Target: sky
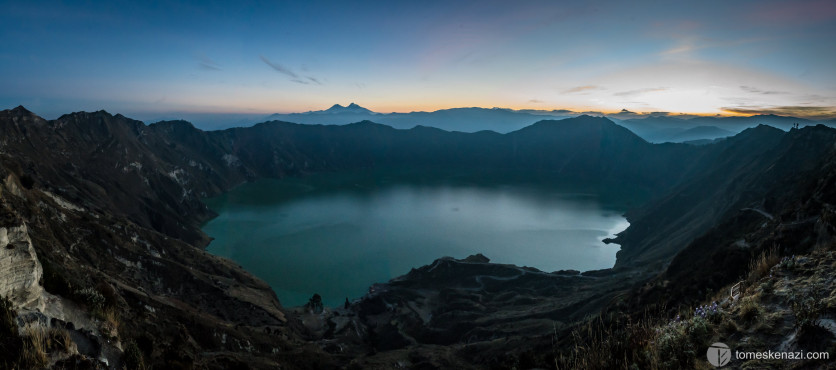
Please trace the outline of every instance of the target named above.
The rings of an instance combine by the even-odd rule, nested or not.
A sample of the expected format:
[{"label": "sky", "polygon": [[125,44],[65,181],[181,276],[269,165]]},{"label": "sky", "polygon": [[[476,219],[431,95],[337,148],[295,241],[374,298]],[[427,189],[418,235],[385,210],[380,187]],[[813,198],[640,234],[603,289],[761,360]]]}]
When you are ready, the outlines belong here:
[{"label": "sky", "polygon": [[836,118],[836,0],[746,1],[312,1],[283,2],[217,1],[77,1],[55,2],[0,0],[0,110],[22,105],[48,119],[74,111],[103,109],[145,120],[169,114],[261,114],[300,112],[353,102],[378,112],[428,111],[456,107],[472,107],[616,112],[620,111],[734,115],[770,113],[811,118]]}]

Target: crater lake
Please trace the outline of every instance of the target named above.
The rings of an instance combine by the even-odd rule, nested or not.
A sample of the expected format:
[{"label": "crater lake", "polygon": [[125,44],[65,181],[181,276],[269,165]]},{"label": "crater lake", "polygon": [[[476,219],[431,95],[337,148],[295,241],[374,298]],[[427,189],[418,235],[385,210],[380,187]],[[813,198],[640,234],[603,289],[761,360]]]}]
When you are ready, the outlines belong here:
[{"label": "crater lake", "polygon": [[385,282],[444,256],[459,258],[481,253],[496,263],[533,267],[548,272],[566,269],[585,271],[613,267],[619,246],[601,242],[630,225],[622,215],[629,203],[622,194],[603,193],[595,186],[562,184],[540,179],[532,180],[506,174],[486,176],[355,171],[246,183],[205,202],[219,215],[203,225],[203,231],[213,238],[207,249],[210,253],[231,259],[272,286],[283,306],[304,305],[314,293],[320,294],[327,306],[335,306],[365,294],[373,283]]}]

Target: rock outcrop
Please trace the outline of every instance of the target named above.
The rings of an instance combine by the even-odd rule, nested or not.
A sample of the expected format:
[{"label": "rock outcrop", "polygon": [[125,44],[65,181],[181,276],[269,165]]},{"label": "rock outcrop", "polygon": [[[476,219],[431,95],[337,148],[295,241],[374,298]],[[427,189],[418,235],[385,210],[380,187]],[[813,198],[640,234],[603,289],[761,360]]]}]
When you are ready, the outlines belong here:
[{"label": "rock outcrop", "polygon": [[13,304],[19,307],[30,307],[36,305],[43,292],[40,282],[43,274],[43,270],[29,236],[26,224],[15,227],[0,227],[0,296],[9,298]]}]

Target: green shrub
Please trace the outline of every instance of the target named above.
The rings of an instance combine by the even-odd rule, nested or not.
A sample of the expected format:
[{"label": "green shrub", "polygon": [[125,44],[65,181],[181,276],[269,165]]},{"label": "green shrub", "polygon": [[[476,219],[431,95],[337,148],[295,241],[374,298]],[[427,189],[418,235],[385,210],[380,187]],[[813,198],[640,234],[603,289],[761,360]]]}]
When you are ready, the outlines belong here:
[{"label": "green shrub", "polygon": [[772,279],[767,279],[767,280],[760,284],[760,291],[767,295],[772,294],[774,291],[774,280]]},{"label": "green shrub", "polygon": [[711,339],[712,335],[712,330],[710,327],[709,321],[707,319],[700,317],[694,317],[690,322],[687,328],[688,340],[694,345],[698,348],[704,343],[707,343]]},{"label": "green shrub", "polygon": [[745,297],[747,298],[742,299],[740,305],[740,316],[743,321],[748,322],[752,322],[761,315],[761,309],[756,301],[750,297]]},{"label": "green shrub", "polygon": [[790,271],[794,270],[797,265],[797,261],[795,256],[794,255],[792,256],[787,256],[782,258],[779,264],[779,265],[782,269]]},{"label": "green shrub", "polygon": [[130,370],[145,369],[145,365],[143,356],[142,352],[139,347],[135,341],[131,340],[126,344],[124,352],[124,359],[125,367]]},{"label": "green shrub", "polygon": [[656,358],[660,358],[662,362],[660,364],[662,368],[681,368],[683,364],[687,364],[694,356],[694,351],[690,348],[685,331],[685,323],[664,326],[661,330],[655,342],[655,348]]},{"label": "green shrub", "polygon": [[825,311],[825,304],[821,292],[821,287],[817,284],[798,294],[794,294],[790,296],[791,307],[796,319],[795,324],[795,328],[803,328],[817,325],[819,320]]},{"label": "green shrub", "polygon": [[106,299],[100,292],[95,289],[91,287],[88,287],[83,289],[75,291],[75,297],[83,303],[92,311],[102,311],[105,306]]}]

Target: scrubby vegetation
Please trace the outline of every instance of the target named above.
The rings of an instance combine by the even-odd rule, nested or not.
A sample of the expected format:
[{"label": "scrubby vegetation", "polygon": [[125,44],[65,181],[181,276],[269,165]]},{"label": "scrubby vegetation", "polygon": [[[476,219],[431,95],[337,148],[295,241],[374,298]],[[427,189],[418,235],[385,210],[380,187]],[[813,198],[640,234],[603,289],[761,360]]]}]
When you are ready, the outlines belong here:
[{"label": "scrubby vegetation", "polygon": [[22,331],[18,330],[17,315],[10,301],[4,297],[0,297],[0,355],[0,369],[31,369],[48,367],[51,353],[62,353],[69,354],[75,352],[75,345],[70,336],[68,331],[62,328],[45,328],[36,323],[26,325]]},{"label": "scrubby vegetation", "polygon": [[124,364],[127,370],[145,370],[145,363],[142,352],[139,347],[135,341],[132,340],[126,343],[124,353]]},{"label": "scrubby vegetation", "polygon": [[768,274],[772,267],[779,263],[781,259],[780,258],[777,247],[774,246],[764,251],[757,257],[750,262],[749,267],[749,275],[747,281],[751,283],[756,281],[762,278]]},{"label": "scrubby vegetation", "polygon": [[[706,360],[705,352],[712,343],[721,342],[741,351],[783,350],[827,351],[836,355],[836,338],[830,329],[822,324],[822,319],[836,312],[836,283],[832,278],[832,270],[836,265],[836,253],[832,250],[818,250],[804,256],[791,256],[781,259],[776,248],[770,248],[751,261],[749,274],[740,298],[735,300],[728,296],[730,285],[714,294],[714,300],[691,309],[681,309],[673,318],[665,319],[670,311],[662,310],[654,314],[646,314],[639,320],[631,321],[627,315],[616,313],[599,317],[575,329],[572,336],[573,348],[556,352],[555,363],[556,368],[595,369],[629,368],[635,369],[713,368]],[[814,360],[800,360],[790,363],[773,364],[762,360],[751,360],[735,366],[760,368],[766,366],[821,366]]]}]

